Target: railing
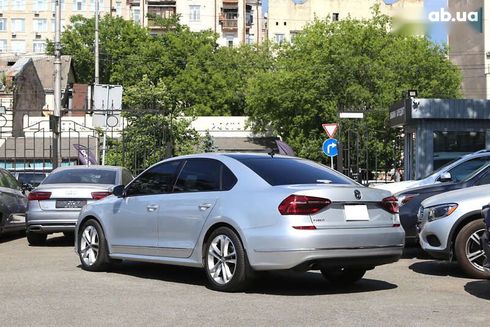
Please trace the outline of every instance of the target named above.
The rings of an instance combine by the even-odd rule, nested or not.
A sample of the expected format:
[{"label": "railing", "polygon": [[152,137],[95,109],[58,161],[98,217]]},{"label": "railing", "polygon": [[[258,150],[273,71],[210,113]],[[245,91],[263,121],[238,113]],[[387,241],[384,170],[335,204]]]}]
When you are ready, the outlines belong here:
[{"label": "railing", "polygon": [[237,29],[238,27],[238,19],[223,19],[222,22],[222,28],[225,29]]}]

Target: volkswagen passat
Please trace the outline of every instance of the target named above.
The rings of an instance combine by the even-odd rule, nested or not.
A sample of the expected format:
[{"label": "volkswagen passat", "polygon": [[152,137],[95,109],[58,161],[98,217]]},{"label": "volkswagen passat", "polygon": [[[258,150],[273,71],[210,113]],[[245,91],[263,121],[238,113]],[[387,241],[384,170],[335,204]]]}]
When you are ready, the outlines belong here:
[{"label": "volkswagen passat", "polygon": [[361,279],[366,271],[380,265],[397,261],[401,255],[404,241],[404,232],[399,223],[397,200],[385,191],[367,188],[324,166],[300,158],[252,154],[205,154],[172,158],[156,164],[142,173],[126,187],[118,186],[114,188],[113,195],[84,207],[79,217],[76,233],[76,248],[83,270],[102,271],[114,259],[134,260],[199,267],[203,267],[213,290],[235,291],[243,288],[253,271],[289,269],[306,270],[320,270],[328,280],[340,283],[350,283]]},{"label": "volkswagen passat", "polygon": [[67,234],[73,234],[80,211],[85,204],[98,200],[111,194],[110,189],[116,185],[129,183],[132,179],[132,175],[126,168],[109,166],[73,166],[56,168],[37,188],[28,194],[28,208],[26,217],[27,227],[27,240],[30,245],[42,245],[46,240],[48,233],[63,232]]}]

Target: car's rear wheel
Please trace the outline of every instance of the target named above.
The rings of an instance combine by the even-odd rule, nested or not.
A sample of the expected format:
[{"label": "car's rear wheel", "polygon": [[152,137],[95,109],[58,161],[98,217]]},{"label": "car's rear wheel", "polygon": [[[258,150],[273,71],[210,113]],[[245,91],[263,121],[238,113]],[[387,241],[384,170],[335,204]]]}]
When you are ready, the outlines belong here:
[{"label": "car's rear wheel", "polygon": [[41,246],[45,244],[46,243],[47,235],[48,234],[41,233],[27,232],[26,234],[27,240],[30,246]]},{"label": "car's rear wheel", "polygon": [[243,290],[246,286],[248,277],[250,273],[250,269],[244,248],[239,238],[234,231],[226,227],[220,227],[211,234],[205,247],[204,257],[206,274],[212,289],[220,291],[231,292]]},{"label": "car's rear wheel", "polygon": [[463,227],[457,235],[455,243],[455,252],[458,263],[465,273],[474,278],[483,279],[490,278],[490,273],[486,272],[483,267],[483,264],[485,260],[485,256],[480,239],[485,230],[485,225],[484,221],[479,219],[479,220],[472,221]]},{"label": "car's rear wheel", "polygon": [[82,268],[89,271],[102,271],[107,269],[110,262],[106,239],[100,224],[96,220],[90,219],[80,228],[78,238],[78,250]]},{"label": "car's rear wheel", "polygon": [[352,284],[360,280],[364,275],[366,273],[366,269],[358,268],[321,268],[321,272],[324,278],[325,278],[330,282],[339,285],[347,285]]}]

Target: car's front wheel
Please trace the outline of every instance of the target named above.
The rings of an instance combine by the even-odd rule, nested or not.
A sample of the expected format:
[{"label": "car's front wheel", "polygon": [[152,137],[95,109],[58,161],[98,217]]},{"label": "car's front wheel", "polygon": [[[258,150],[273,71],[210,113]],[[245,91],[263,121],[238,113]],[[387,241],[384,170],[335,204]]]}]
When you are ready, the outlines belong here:
[{"label": "car's front wheel", "polygon": [[212,289],[220,291],[231,292],[243,290],[246,286],[247,280],[250,274],[250,269],[244,248],[239,238],[234,231],[226,227],[222,227],[217,229],[211,234],[205,247],[204,257],[206,274]]},{"label": "car's front wheel", "polygon": [[321,268],[321,272],[324,278],[325,278],[330,282],[334,284],[341,285],[347,285],[352,284],[358,281],[363,277],[366,272],[366,269],[358,268]]},{"label": "car's front wheel", "polygon": [[110,262],[106,239],[100,224],[95,219],[90,219],[82,225],[83,226],[79,229],[78,240],[78,250],[82,268],[89,271],[101,271],[106,270]]},{"label": "car's front wheel", "polygon": [[46,243],[47,235],[48,234],[41,233],[27,232],[26,234],[27,240],[30,246],[41,246],[45,244]]},{"label": "car's front wheel", "polygon": [[486,279],[490,278],[490,273],[486,272],[483,267],[483,264],[485,260],[485,256],[480,239],[485,230],[485,224],[483,220],[479,219],[470,222],[461,229],[456,238],[454,251],[455,250],[456,257],[461,268],[471,277],[481,279]]}]

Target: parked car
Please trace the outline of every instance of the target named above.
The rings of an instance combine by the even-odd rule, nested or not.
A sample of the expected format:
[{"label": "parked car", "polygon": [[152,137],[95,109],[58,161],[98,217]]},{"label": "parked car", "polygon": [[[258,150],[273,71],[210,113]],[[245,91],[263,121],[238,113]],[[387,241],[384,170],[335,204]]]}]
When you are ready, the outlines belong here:
[{"label": "parked car", "polygon": [[483,264],[485,258],[480,239],[485,230],[485,224],[482,218],[481,211],[482,207],[490,202],[490,185],[482,185],[438,194],[423,201],[419,210],[419,241],[423,250],[435,258],[447,260],[456,260],[461,268],[470,276],[476,278],[489,278],[490,274],[484,271]]},{"label": "parked car", "polygon": [[292,157],[251,154],[205,154],[178,157],[163,161],[145,170],[126,187],[118,186],[114,188],[113,195],[83,208],[76,229],[76,249],[83,269],[91,271],[104,270],[113,259],[123,259],[199,267],[203,267],[212,288],[221,291],[235,291],[244,288],[253,270],[276,270],[281,269],[320,270],[325,278],[335,283],[352,283],[362,278],[366,271],[380,265],[397,261],[402,253],[404,234],[399,222],[397,200],[385,191],[367,188],[331,169],[310,161]]},{"label": "parked car", "polygon": [[406,243],[415,243],[417,240],[417,231],[416,227],[417,223],[417,216],[418,210],[422,201],[434,195],[454,190],[467,188],[473,186],[490,184],[490,164],[487,164],[459,182],[452,180],[449,172],[447,173],[445,182],[437,183],[431,185],[408,189],[406,191],[395,194],[399,201],[400,209],[400,221],[405,231]]},{"label": "parked car", "polygon": [[485,231],[482,237],[481,236],[482,247],[485,254],[486,259],[483,264],[483,268],[486,272],[490,273],[490,211],[490,204],[488,204],[482,208],[482,216],[484,217],[485,227]]},{"label": "parked car", "polygon": [[49,173],[48,172],[40,171],[15,171],[17,172],[13,172],[13,176],[17,179],[22,186],[27,189],[31,189],[31,190],[39,185]]},{"label": "parked car", "polygon": [[28,196],[27,227],[27,239],[30,245],[41,245],[45,243],[48,233],[63,232],[67,234],[73,233],[81,207],[85,205],[105,197],[111,194],[111,188],[116,185],[124,185],[130,182],[133,178],[128,169],[122,167],[102,166],[69,166],[55,169],[39,186],[30,192]]},{"label": "parked car", "polygon": [[466,155],[439,168],[428,176],[417,180],[410,180],[387,184],[379,184],[372,186],[375,188],[387,190],[394,194],[404,191],[408,189],[422,186],[431,185],[435,183],[442,182],[450,180],[456,182],[461,181],[474,172],[490,162],[490,149],[486,150],[481,150],[471,154]]},{"label": "parked car", "polygon": [[27,199],[23,192],[21,186],[11,173],[4,169],[0,169],[0,235],[5,233],[23,231],[25,230],[25,214],[27,206]]}]

